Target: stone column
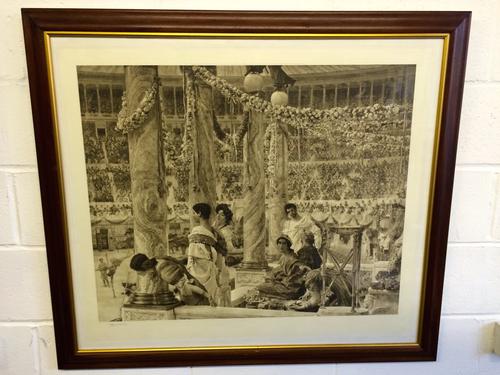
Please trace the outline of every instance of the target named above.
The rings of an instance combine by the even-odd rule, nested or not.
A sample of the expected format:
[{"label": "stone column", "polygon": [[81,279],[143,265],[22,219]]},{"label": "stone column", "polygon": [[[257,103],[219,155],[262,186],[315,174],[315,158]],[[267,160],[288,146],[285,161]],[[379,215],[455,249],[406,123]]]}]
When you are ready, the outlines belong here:
[{"label": "stone column", "polygon": [[[217,198],[216,189],[216,160],[214,134],[213,114],[214,108],[213,102],[212,87],[199,80],[194,80],[195,109],[192,127],[193,151],[193,160],[191,164],[189,178],[189,200],[190,208],[197,203],[207,203],[211,206],[213,215]],[[187,85],[193,78],[192,73],[188,68],[185,72]],[[193,226],[193,220],[190,225]]]},{"label": "stone column", "polygon": [[267,268],[267,262],[265,256],[265,175],[264,170],[265,166],[264,161],[264,116],[262,112],[251,111],[248,129],[245,139],[244,150],[244,196],[243,200],[244,212],[243,238],[244,254],[241,268],[246,269],[262,269]]},{"label": "stone column", "polygon": [[[160,174],[162,168],[159,155],[161,151],[159,145],[161,125],[158,97],[156,103],[151,110],[148,117],[138,129],[130,131],[128,135],[131,182],[132,202],[134,222],[135,252],[143,253],[150,257],[159,257],[167,255],[168,244],[167,209],[163,183]],[[127,66],[125,77],[125,85],[127,93],[128,107],[131,113],[137,109],[146,91],[152,87],[153,82],[158,76],[156,66]]]},{"label": "stone column", "polygon": [[286,136],[279,124],[278,123],[275,138],[277,160],[275,168],[275,175],[273,179],[274,188],[270,191],[269,210],[269,255],[273,258],[279,257],[279,251],[276,244],[276,240],[282,231],[282,223],[285,218],[284,206],[287,202],[288,190],[287,192],[288,158],[288,146]]}]

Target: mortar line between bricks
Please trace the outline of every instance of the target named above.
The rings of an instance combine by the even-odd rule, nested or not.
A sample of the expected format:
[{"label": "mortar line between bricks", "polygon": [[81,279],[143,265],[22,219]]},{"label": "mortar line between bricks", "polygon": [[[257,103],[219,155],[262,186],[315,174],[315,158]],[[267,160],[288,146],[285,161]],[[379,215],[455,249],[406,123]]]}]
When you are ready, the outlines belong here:
[{"label": "mortar line between bricks", "polygon": [[0,87],[4,87],[8,86],[17,85],[22,86],[20,85],[27,86],[28,84],[28,80],[26,75],[23,75],[25,76],[14,78],[16,77],[0,77]]},{"label": "mortar line between bricks", "polygon": [[481,172],[500,172],[500,164],[488,163],[471,163],[469,164],[457,164],[456,167],[456,171],[460,171]]},{"label": "mortar line between bricks", "polygon": [[449,241],[448,244],[449,247],[468,247],[472,246],[479,247],[500,247],[500,241],[487,241],[489,242],[482,241],[474,242],[473,240],[472,242],[468,241],[467,242],[463,241],[457,242],[459,241]]},{"label": "mortar line between bricks", "polygon": [[35,165],[0,165],[0,172],[4,172],[16,174],[14,173],[37,173],[37,166]]},{"label": "mortar line between bricks", "polygon": [[29,320],[5,321],[0,321],[0,327],[32,327],[49,326],[53,326],[53,322],[54,321],[45,319],[41,320],[31,319]]},{"label": "mortar line between bricks", "polygon": [[43,251],[43,253],[46,249],[45,246],[41,245],[23,245],[11,244],[8,244],[4,245],[0,245],[0,251]]},{"label": "mortar line between bricks", "polygon": [[500,312],[496,313],[489,312],[487,313],[442,313],[441,316],[443,318],[453,318],[451,319],[465,318],[469,319],[471,318],[475,318],[483,320],[500,320]]},{"label": "mortar line between bricks", "polygon": [[494,86],[500,84],[500,82],[499,80],[491,79],[486,79],[484,80],[465,80],[465,84],[474,85],[485,85],[485,84]]}]

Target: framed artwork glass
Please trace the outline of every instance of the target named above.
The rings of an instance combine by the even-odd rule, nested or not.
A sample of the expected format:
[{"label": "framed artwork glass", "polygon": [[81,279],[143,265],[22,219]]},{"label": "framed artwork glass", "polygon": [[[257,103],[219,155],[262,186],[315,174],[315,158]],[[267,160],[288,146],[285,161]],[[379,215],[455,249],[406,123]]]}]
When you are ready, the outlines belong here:
[{"label": "framed artwork glass", "polygon": [[241,364],[435,360],[436,356],[450,206],[470,19],[469,12],[244,12],[60,9],[22,9],[36,140],[59,368],[94,368]]}]

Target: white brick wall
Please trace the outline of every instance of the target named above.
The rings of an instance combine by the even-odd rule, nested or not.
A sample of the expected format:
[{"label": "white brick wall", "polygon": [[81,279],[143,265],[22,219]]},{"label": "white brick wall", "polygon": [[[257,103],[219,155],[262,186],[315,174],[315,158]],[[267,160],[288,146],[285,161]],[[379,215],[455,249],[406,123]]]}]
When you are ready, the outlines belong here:
[{"label": "white brick wall", "polygon": [[26,325],[14,325],[0,326],[0,373],[8,375],[13,374],[34,375],[38,373],[39,361],[38,357],[36,353],[38,345],[36,341],[36,328],[28,324]]},{"label": "white brick wall", "polygon": [[[23,81],[17,82],[10,80],[4,80],[0,81],[0,113],[2,113],[2,129],[0,135],[0,160],[3,165],[36,165],[36,154],[34,144],[34,137],[31,113],[31,108],[28,85],[25,79]],[[2,67],[2,72],[8,72],[8,64]]]},{"label": "white brick wall", "polygon": [[12,174],[4,172],[0,172],[0,211],[2,214],[0,217],[0,244],[13,244],[18,242],[18,221],[15,204],[15,197]]},{"label": "white brick wall", "polygon": [[38,178],[36,171],[23,171],[16,174],[14,178],[14,185],[16,197],[16,205],[19,218],[20,238],[20,243],[24,245],[30,245],[35,246],[44,244],[43,222]]},{"label": "white brick wall", "polygon": [[[500,320],[500,56],[498,44],[500,38],[500,2],[493,0],[443,0],[439,1],[413,0],[382,0],[375,2],[367,0],[333,0],[287,1],[286,6],[267,0],[258,0],[239,4],[233,1],[203,2],[199,0],[172,1],[160,0],[145,2],[134,0],[71,1],[53,0],[2,0],[0,4],[0,67],[0,260],[0,374],[30,375],[63,373],[86,374],[191,374],[198,375],[221,374],[300,374],[312,372],[320,374],[341,375],[367,373],[389,375],[393,374],[500,375],[500,357],[492,354],[493,323]],[[443,303],[443,313],[438,362],[284,366],[220,367],[101,371],[58,372],[56,364],[38,182],[20,12],[21,7],[177,8],[327,10],[473,10],[473,15],[455,187]]]}]

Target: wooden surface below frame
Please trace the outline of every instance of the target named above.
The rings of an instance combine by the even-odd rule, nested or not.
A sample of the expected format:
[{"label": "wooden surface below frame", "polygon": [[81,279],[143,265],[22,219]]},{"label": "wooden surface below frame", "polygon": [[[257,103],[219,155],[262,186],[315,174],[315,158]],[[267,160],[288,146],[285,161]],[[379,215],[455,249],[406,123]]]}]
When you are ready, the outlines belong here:
[{"label": "wooden surface below frame", "polygon": [[[248,364],[406,361],[436,360],[446,250],[459,124],[471,14],[470,12],[299,12],[116,10],[76,9],[22,9],[23,22],[41,191],[58,363],[59,367],[66,369]],[[70,307],[72,300],[67,239],[61,228],[65,228],[65,210],[63,206],[63,189],[59,182],[59,169],[56,152],[55,127],[52,116],[46,54],[44,46],[44,33],[51,31],[77,32],[238,33],[248,34],[261,33],[286,34],[292,33],[309,34],[396,34],[443,33],[449,35],[449,46],[436,168],[436,179],[432,208],[432,225],[430,229],[420,340],[416,345],[358,345],[265,347],[240,348],[126,351],[79,351],[76,342],[75,318]]]}]

